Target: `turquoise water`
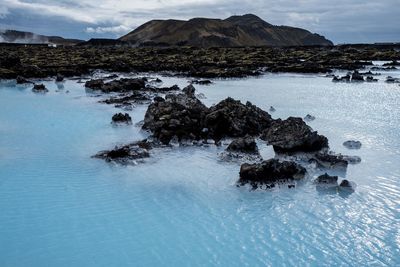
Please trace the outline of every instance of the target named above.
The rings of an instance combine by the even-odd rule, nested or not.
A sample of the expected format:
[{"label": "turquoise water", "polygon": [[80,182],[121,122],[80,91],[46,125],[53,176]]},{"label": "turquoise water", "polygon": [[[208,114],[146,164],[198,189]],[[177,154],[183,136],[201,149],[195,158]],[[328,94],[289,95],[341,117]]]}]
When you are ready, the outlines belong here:
[{"label": "turquoise water", "polygon": [[[335,151],[360,156],[363,163],[349,166],[346,177],[358,185],[353,195],[318,191],[312,181],[319,173],[313,173],[295,189],[277,188],[271,191],[249,191],[246,187],[238,188],[234,185],[238,178],[239,164],[219,161],[218,154],[223,149],[215,147],[197,147],[175,148],[159,151],[146,163],[127,167],[112,165],[89,157],[100,150],[140,139],[148,135],[135,126],[115,127],[110,124],[111,116],[118,110],[111,106],[97,103],[101,98],[85,92],[83,85],[71,80],[65,82],[64,89],[59,90],[53,81],[44,81],[50,91],[47,95],[33,94],[30,87],[16,86],[11,82],[1,82],[0,88],[0,266],[278,266],[396,266],[400,266],[400,86],[382,82],[371,84],[335,84],[328,78],[316,76],[270,74],[262,77],[238,80],[217,80],[213,86],[197,86],[198,91],[206,96],[205,103],[211,105],[228,96],[251,102],[267,110],[272,104],[276,109],[272,117],[303,116],[309,113],[316,116],[316,120],[308,124],[329,138],[331,147]],[[348,139],[360,140],[363,145],[361,150],[349,151],[341,145]],[[130,113],[135,124],[142,120],[147,107],[139,105]],[[187,85],[187,79],[162,77],[165,86],[177,83],[181,86]],[[273,156],[272,150],[260,141],[264,157]]]}]

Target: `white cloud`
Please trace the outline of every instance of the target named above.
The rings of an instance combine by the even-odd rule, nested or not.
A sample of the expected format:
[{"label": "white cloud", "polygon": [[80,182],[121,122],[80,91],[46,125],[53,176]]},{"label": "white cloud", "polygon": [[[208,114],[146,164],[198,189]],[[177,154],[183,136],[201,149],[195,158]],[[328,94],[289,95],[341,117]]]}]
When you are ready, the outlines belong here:
[{"label": "white cloud", "polygon": [[6,17],[9,13],[8,8],[5,6],[0,6],[0,19],[2,19]]},{"label": "white cloud", "polygon": [[129,27],[124,25],[118,25],[120,26],[104,27],[95,27],[97,28],[91,27],[87,27],[85,31],[88,33],[104,34],[104,33],[123,34],[133,29]]}]

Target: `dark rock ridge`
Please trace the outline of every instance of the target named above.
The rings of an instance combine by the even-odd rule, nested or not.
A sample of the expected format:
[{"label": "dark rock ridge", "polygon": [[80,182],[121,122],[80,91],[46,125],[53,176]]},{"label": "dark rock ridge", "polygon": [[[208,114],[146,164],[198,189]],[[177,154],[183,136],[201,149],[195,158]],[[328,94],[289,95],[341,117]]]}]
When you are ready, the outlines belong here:
[{"label": "dark rock ridge", "polygon": [[285,161],[281,162],[276,159],[270,159],[261,163],[251,164],[246,163],[241,165],[240,172],[240,178],[238,182],[241,185],[249,184],[256,188],[260,185],[273,185],[278,182],[281,182],[291,180],[296,180],[304,178],[307,170],[300,165],[294,162]]},{"label": "dark rock ridge", "polygon": [[146,85],[147,79],[145,78],[136,78],[132,79],[125,79],[115,80],[108,82],[105,83],[103,79],[92,80],[88,81],[85,83],[85,87],[88,88],[95,90],[99,90],[105,93],[116,92],[126,92],[144,89]]},{"label": "dark rock ridge", "polygon": [[324,148],[328,148],[328,140],[324,135],[320,135],[305,123],[301,118],[289,117],[288,119],[284,120],[279,119],[272,122],[271,126],[265,129],[261,136],[261,139],[266,140],[268,144],[273,146],[274,150],[281,153],[286,152],[293,152],[300,151],[305,152],[318,151]]},{"label": "dark rock ridge", "polygon": [[160,99],[151,104],[148,109],[145,116],[143,128],[152,132],[153,136],[160,140],[166,144],[175,136],[180,140],[185,139],[195,140],[204,139],[214,139],[216,142],[225,137],[243,137],[247,135],[259,135],[263,129],[269,126],[272,120],[271,116],[266,112],[248,102],[245,105],[231,98],[227,98],[216,105],[208,108],[196,98],[194,86],[190,85],[183,89],[183,93],[177,94],[168,94],[165,99]]},{"label": "dark rock ridge", "polygon": [[187,45],[185,46],[208,47],[231,47],[254,46],[305,46],[310,45],[333,46],[332,42],[317,34],[315,34],[303,29],[285,26],[279,26],[271,25],[255,15],[248,14],[241,16],[233,16],[223,20],[219,19],[197,18],[190,19],[189,21],[175,20],[153,20],[146,23],[119,39],[121,41],[132,43],[137,45],[152,46]]}]

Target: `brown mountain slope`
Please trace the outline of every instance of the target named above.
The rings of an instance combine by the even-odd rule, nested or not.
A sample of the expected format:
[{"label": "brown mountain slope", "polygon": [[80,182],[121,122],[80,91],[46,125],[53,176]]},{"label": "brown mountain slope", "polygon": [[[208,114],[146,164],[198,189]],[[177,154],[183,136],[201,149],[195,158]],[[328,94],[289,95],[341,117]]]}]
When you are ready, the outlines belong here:
[{"label": "brown mountain slope", "polygon": [[303,29],[285,26],[275,26],[268,23],[256,16],[251,14],[240,16],[233,16],[224,20],[218,19],[196,18],[187,21],[179,20],[153,20],[146,23],[119,39],[120,40],[139,45],[185,45],[201,47],[224,47],[247,46],[291,46],[314,45],[333,45],[333,43],[322,36],[315,34]]}]

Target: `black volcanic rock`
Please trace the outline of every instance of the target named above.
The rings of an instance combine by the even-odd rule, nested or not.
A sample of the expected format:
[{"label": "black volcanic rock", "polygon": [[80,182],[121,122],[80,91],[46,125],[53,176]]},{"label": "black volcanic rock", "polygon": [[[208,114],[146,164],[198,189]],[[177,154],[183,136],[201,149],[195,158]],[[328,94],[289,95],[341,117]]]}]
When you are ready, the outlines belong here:
[{"label": "black volcanic rock", "polygon": [[301,118],[289,117],[288,119],[284,120],[279,119],[274,121],[269,128],[264,131],[260,139],[266,140],[268,144],[273,146],[274,150],[278,152],[292,152],[301,151],[303,152],[318,151],[324,148],[328,147],[328,140],[324,135],[320,135],[305,123]]},{"label": "black volcanic rock", "polygon": [[254,137],[249,136],[245,136],[247,137],[238,138],[232,141],[227,148],[227,151],[232,152],[248,153],[257,154],[258,152],[258,148],[255,140]]},{"label": "black volcanic rock", "polygon": [[322,36],[315,34],[303,29],[285,26],[275,26],[268,23],[256,16],[251,14],[240,16],[233,16],[224,20],[218,19],[198,18],[194,18],[187,21],[177,20],[153,20],[146,23],[119,39],[121,41],[142,45],[153,46],[183,45],[201,47],[229,47],[252,46],[304,46],[315,45],[330,46],[334,44]]},{"label": "black volcanic rock", "polygon": [[240,178],[238,182],[241,185],[249,184],[256,188],[260,185],[266,184],[267,185],[273,184],[277,182],[284,181],[302,179],[306,173],[306,169],[294,162],[285,161],[281,162],[276,159],[270,159],[261,163],[251,164],[244,163],[246,164],[241,165],[240,172]]},{"label": "black volcanic rock", "polygon": [[132,123],[132,120],[129,114],[128,113],[122,114],[124,113],[118,113],[114,115],[113,114],[112,121],[114,123],[123,123],[128,124]]}]

